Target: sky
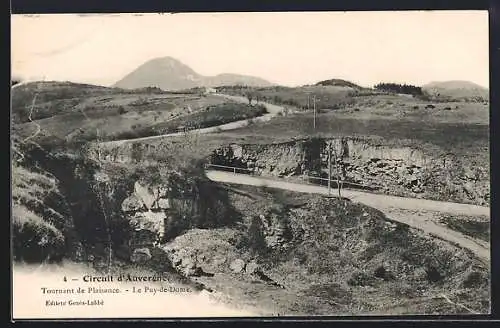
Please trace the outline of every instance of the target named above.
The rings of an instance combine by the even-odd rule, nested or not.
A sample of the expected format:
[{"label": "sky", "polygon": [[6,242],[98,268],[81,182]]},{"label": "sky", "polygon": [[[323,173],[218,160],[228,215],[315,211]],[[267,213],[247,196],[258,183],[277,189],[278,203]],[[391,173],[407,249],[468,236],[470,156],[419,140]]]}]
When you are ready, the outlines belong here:
[{"label": "sky", "polygon": [[317,12],[249,13],[211,13],[79,15],[73,14],[37,15],[11,15],[12,75],[30,80],[57,80],[106,85],[111,85],[148,60],[158,57],[172,56],[203,75],[230,73],[253,75],[287,86],[310,84],[330,78],[341,78],[366,86],[381,82],[393,82],[420,85],[433,81],[466,80],[489,87],[488,11],[407,11],[403,12]]}]

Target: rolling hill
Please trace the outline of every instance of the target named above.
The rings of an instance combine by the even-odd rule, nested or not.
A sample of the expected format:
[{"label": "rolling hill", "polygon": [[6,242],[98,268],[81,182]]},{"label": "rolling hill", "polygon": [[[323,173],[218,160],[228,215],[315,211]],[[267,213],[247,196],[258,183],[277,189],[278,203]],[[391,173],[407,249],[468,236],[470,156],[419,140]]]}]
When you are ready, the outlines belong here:
[{"label": "rolling hill", "polygon": [[340,79],[331,79],[327,80],[321,81],[315,84],[317,86],[330,86],[347,87],[355,89],[363,89],[362,87],[356,84],[349,81],[344,80]]},{"label": "rolling hill", "polygon": [[431,82],[423,86],[422,85],[422,90],[428,94],[432,96],[440,98],[444,98],[456,100],[468,100],[487,101],[489,98],[489,90],[484,87],[469,81],[451,80],[453,81],[449,81]]},{"label": "rolling hill", "polygon": [[196,87],[213,87],[227,85],[267,86],[271,86],[272,83],[257,77],[234,74],[221,74],[214,76],[202,76],[186,65],[174,58],[170,57],[163,57],[150,60],[140,66],[117,82],[115,83],[114,87],[128,89],[132,89],[153,86],[158,87],[164,90],[179,90],[188,89]]}]

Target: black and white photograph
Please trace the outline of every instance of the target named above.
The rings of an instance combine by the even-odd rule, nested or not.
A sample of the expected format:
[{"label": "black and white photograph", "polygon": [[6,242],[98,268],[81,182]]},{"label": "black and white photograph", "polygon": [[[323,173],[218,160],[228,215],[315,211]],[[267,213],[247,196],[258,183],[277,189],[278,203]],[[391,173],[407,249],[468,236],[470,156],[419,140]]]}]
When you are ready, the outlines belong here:
[{"label": "black and white photograph", "polygon": [[255,12],[66,14],[11,14],[11,239],[13,319],[289,317],[464,316],[491,314],[490,227],[490,111],[488,11],[423,11]]}]

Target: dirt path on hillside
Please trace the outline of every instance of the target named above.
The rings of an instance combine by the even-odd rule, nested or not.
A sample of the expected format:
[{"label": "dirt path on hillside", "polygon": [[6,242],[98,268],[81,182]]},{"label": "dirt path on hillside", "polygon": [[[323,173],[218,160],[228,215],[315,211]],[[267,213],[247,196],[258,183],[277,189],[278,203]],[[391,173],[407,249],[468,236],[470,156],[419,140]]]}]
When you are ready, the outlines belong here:
[{"label": "dirt path on hillside", "polygon": [[[392,196],[343,189],[342,196],[375,208],[381,211],[390,219],[407,224],[434,236],[470,250],[483,260],[489,263],[490,257],[490,250],[488,244],[474,239],[458,232],[437,224],[434,219],[436,213],[446,213],[458,215],[481,216],[490,217],[490,208],[474,205]],[[211,170],[206,170],[207,177],[213,181],[256,186],[263,186],[299,192],[322,194],[327,195],[329,191],[326,187],[281,181],[245,175]],[[335,195],[336,189],[331,194]]]},{"label": "dirt path on hillside", "polygon": [[[246,119],[215,126],[191,130],[190,133],[201,133],[199,134],[212,133],[222,131],[232,130],[244,127],[249,124],[249,119]],[[104,144],[114,146],[118,146],[128,142],[147,141],[156,139],[180,136],[184,135],[184,132],[179,132],[173,133],[139,138],[116,140],[115,141],[101,142]],[[260,101],[256,103],[254,100],[254,104],[260,104],[267,108],[268,114],[252,118],[251,120],[255,122],[264,122],[268,121],[284,110],[284,107]],[[222,94],[214,94],[214,95],[242,103],[248,103],[248,100],[244,97],[233,96]]]}]

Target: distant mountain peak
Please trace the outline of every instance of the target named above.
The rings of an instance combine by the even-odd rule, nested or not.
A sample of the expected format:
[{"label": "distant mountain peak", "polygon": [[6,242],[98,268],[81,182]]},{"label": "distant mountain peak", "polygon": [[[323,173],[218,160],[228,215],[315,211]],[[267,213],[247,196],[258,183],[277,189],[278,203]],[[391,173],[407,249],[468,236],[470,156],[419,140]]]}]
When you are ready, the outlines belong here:
[{"label": "distant mountain peak", "polygon": [[252,86],[268,86],[273,84],[265,80],[257,77],[228,73],[222,73],[215,76],[206,77],[199,74],[176,58],[169,56],[165,56],[148,60],[123,78],[113,86],[126,89],[131,89],[149,87],[158,87],[165,90],[178,90],[204,86],[209,87],[240,84]]}]

